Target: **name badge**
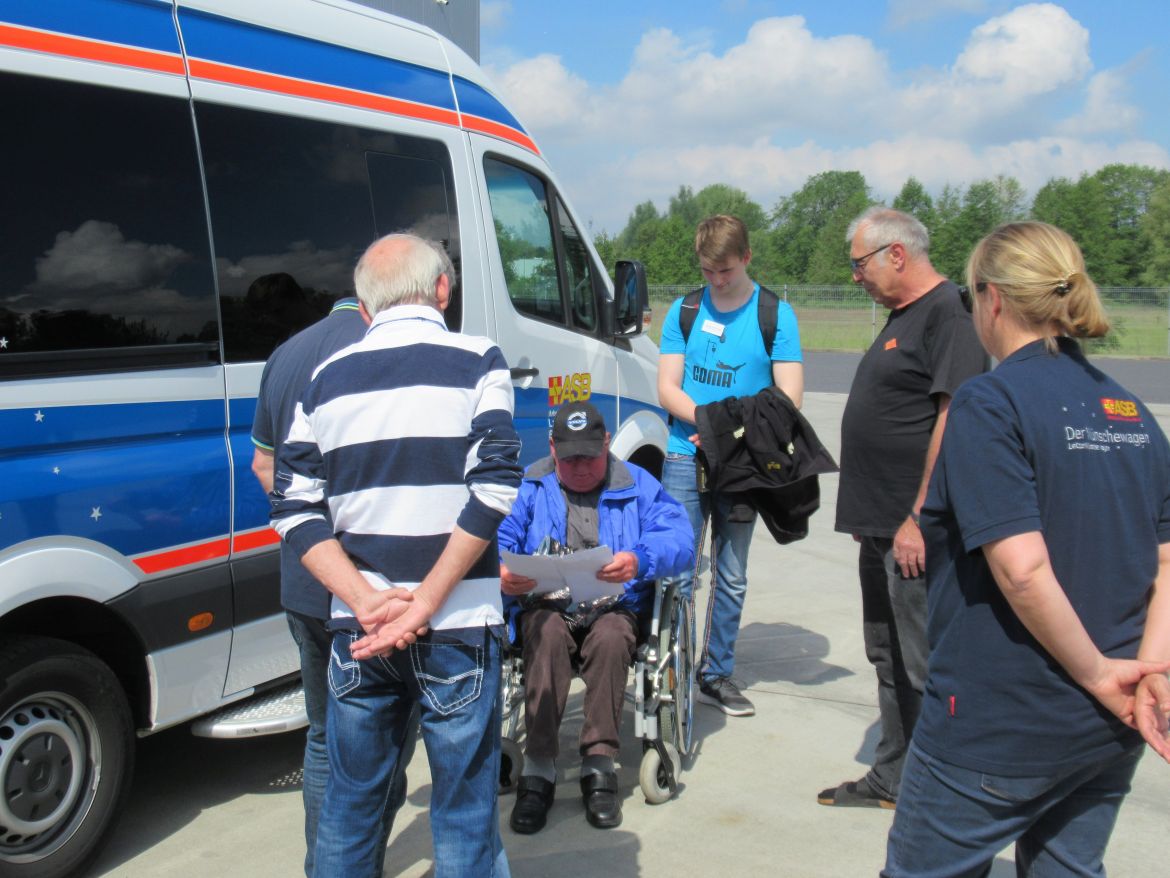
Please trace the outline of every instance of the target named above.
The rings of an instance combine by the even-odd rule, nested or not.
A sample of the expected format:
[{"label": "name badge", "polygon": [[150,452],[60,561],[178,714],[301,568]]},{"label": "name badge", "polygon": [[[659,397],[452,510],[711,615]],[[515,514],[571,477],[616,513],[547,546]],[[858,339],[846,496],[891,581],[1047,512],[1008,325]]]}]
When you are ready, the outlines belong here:
[{"label": "name badge", "polygon": [[705,320],[701,328],[703,332],[710,334],[720,339],[722,339],[726,326],[709,319]]}]

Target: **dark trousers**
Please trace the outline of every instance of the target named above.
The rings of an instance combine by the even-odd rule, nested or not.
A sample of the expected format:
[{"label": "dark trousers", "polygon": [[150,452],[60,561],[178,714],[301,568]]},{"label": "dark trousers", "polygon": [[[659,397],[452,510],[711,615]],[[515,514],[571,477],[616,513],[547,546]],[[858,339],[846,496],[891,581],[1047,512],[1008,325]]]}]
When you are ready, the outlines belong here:
[{"label": "dark trousers", "polygon": [[622,609],[603,613],[588,629],[571,632],[562,615],[555,610],[533,609],[522,614],[521,619],[525,682],[526,755],[553,758],[558,755],[558,735],[575,666],[585,683],[584,720],[580,741],[580,755],[616,756],[619,751],[619,727],[624,693],[635,650],[637,625],[635,617]]},{"label": "dark trousers", "polygon": [[893,561],[892,540],[887,538],[863,537],[860,544],[859,565],[863,611],[863,631],[866,654],[877,675],[881,735],[876,748],[874,765],[865,779],[880,794],[897,799],[908,745],[920,711],[927,666],[928,648],[925,629],[927,608],[925,578],[903,579]]}]

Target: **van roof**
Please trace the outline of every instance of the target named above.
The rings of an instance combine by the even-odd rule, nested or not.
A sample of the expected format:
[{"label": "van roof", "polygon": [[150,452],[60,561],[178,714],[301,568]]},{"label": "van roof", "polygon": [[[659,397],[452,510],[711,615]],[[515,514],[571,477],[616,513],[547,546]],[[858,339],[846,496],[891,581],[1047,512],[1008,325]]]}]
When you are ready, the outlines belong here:
[{"label": "van roof", "polygon": [[[456,45],[423,25],[342,0],[283,0],[278,4],[243,4],[230,0],[143,0],[132,4],[107,0],[64,0],[43,4],[7,3],[0,0],[0,21],[11,26],[0,29],[0,46],[157,72],[399,115],[479,132],[504,139],[539,154],[536,144],[498,97],[480,67]],[[172,13],[177,9],[182,43],[175,34]]]}]

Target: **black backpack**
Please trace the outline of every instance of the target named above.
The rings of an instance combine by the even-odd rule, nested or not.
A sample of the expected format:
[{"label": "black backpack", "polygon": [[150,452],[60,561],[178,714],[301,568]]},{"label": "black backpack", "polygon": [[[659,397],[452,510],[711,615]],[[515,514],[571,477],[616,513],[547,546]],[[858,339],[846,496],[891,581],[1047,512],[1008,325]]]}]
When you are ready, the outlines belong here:
[{"label": "black backpack", "polygon": [[[758,300],[758,324],[764,344],[765,355],[770,359],[777,328],[779,297],[761,284]],[[704,286],[687,293],[683,298],[679,316],[680,327],[684,340],[684,347],[689,338],[690,333],[697,316]]]}]

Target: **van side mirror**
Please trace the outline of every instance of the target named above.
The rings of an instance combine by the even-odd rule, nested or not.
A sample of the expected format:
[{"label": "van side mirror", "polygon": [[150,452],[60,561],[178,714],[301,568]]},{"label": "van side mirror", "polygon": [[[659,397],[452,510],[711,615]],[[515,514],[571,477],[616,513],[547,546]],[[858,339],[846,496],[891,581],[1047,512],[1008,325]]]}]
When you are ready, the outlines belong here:
[{"label": "van side mirror", "polygon": [[644,265],[640,261],[630,260],[619,260],[615,266],[615,273],[612,327],[615,337],[631,337],[641,334],[649,323],[649,304]]}]

